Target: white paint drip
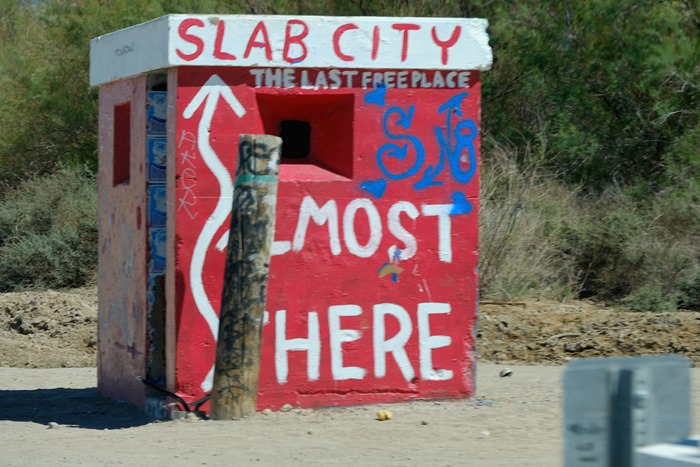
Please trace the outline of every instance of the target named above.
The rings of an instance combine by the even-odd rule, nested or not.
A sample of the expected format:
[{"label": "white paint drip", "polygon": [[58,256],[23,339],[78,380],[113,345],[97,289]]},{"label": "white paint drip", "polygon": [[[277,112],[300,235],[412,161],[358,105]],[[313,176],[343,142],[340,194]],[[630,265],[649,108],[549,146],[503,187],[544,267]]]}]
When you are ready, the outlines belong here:
[{"label": "white paint drip", "polygon": [[421,279],[427,293],[428,297],[431,302],[433,301],[432,295],[428,286],[428,284],[425,278],[423,278]]}]

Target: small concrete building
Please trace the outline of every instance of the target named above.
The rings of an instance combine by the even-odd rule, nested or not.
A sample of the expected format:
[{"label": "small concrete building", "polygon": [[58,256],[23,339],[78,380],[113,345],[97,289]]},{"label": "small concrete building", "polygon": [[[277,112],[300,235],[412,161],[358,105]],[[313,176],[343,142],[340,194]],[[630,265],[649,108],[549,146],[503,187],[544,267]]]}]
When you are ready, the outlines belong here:
[{"label": "small concrete building", "polygon": [[190,403],[211,390],[239,134],[273,134],[283,137],[276,222],[264,329],[258,407],[275,409],[285,404],[306,407],[471,396],[474,391],[474,356],[478,290],[477,268],[480,136],[480,73],[493,62],[484,19],[171,15],[93,39],[91,47],[91,84],[99,87],[99,390],[106,395],[129,402],[161,417],[165,393],[152,387],[166,389]]}]

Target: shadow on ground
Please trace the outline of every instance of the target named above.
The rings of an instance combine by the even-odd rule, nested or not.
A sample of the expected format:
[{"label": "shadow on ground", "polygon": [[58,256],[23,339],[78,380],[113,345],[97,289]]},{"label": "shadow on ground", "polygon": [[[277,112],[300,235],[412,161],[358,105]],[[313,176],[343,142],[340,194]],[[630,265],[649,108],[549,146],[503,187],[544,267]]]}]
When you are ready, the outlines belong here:
[{"label": "shadow on ground", "polygon": [[51,389],[19,390],[0,390],[0,420],[23,422],[32,422],[44,425],[54,422],[64,426],[98,430],[127,428],[145,425],[154,421],[144,413],[131,405],[104,398],[93,388],[70,389],[66,388],[53,388]]}]

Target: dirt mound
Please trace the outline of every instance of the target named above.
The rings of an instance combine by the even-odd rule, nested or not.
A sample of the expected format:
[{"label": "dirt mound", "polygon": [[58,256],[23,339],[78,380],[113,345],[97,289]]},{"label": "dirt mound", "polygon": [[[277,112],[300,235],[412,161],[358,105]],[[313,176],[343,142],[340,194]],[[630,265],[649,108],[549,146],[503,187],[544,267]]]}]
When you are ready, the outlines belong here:
[{"label": "dirt mound", "polygon": [[0,367],[52,368],[63,367],[95,367],[97,346],[96,335],[97,301],[97,289],[93,287],[64,291],[26,292],[0,294]]},{"label": "dirt mound", "polygon": [[[574,358],[600,356],[675,353],[685,355],[695,363],[700,365],[700,313],[687,312],[657,313],[620,312],[597,306],[589,302],[573,302],[565,304],[555,302],[529,301],[504,303],[486,302],[481,304],[478,325],[478,357],[480,361],[501,363],[562,364]],[[0,367],[52,368],[61,367],[93,367],[96,363],[96,349],[97,288],[93,287],[64,291],[29,292],[0,294]]]},{"label": "dirt mound", "polygon": [[553,302],[487,303],[481,304],[478,325],[478,357],[481,361],[562,364],[574,358],[674,353],[684,355],[696,364],[700,363],[700,313],[688,312],[650,313],[613,311],[609,308],[600,308],[589,302],[576,302],[568,304]]}]

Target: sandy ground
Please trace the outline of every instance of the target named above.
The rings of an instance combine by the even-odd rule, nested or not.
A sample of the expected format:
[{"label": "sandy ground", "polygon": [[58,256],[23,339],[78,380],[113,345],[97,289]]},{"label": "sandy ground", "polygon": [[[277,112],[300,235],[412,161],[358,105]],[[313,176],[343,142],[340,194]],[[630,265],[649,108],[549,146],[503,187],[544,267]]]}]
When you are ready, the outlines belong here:
[{"label": "sandy ground", "polygon": [[[95,350],[96,288],[56,292],[0,294],[0,465],[149,465],[153,466],[232,465],[256,465],[509,466],[555,466],[563,464],[561,376],[566,362],[579,357],[673,353],[687,356],[696,366],[700,359],[700,314],[687,312],[661,313],[624,313],[583,302],[481,303],[479,321],[477,395],[469,401],[417,402],[390,405],[279,412],[231,422],[218,422],[193,419],[156,423],[131,406],[102,398],[96,392]],[[692,369],[694,420],[700,415],[700,369]],[[391,409],[394,419],[383,422],[375,420],[377,409]],[[498,372],[507,366],[514,370],[511,377],[500,377]]]},{"label": "sandy ground", "polygon": [[[554,466],[562,463],[560,366],[512,366],[512,377],[500,377],[499,372],[504,366],[484,364],[479,367],[477,401],[421,402],[315,410],[294,410],[284,413],[260,414],[240,421],[224,422],[197,420],[153,422],[132,407],[102,399],[95,391],[95,369],[0,369],[0,403],[3,408],[0,417],[0,464],[11,466],[38,465],[280,465],[302,465],[465,466]],[[393,412],[393,420],[382,422],[374,420],[379,407]]]},{"label": "sandy ground", "polygon": [[[272,466],[347,466],[370,465],[393,466],[562,466],[562,431],[561,386],[562,366],[511,366],[512,377],[499,377],[503,365],[481,364],[479,368],[477,398],[469,401],[417,402],[370,406],[280,412],[227,422],[188,420],[154,422],[132,407],[102,398],[95,391],[95,369],[0,369],[0,464],[7,466],[62,465],[122,465],[177,466],[211,465]],[[700,414],[700,369],[692,369],[694,419]],[[377,409],[390,409],[394,415],[391,421],[380,422],[375,419]]]}]

